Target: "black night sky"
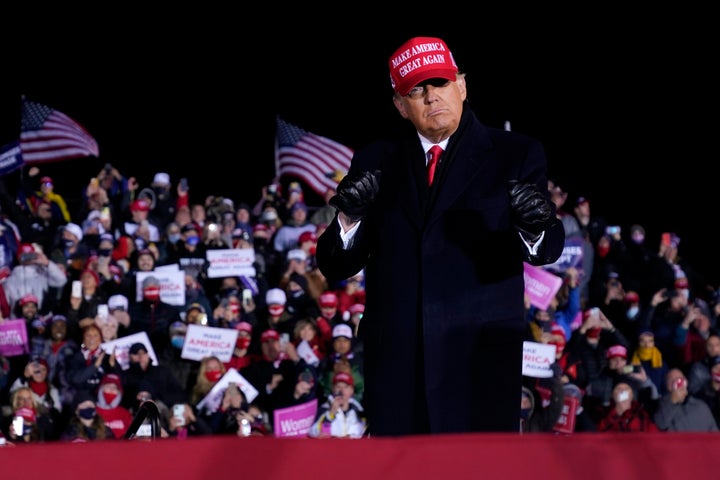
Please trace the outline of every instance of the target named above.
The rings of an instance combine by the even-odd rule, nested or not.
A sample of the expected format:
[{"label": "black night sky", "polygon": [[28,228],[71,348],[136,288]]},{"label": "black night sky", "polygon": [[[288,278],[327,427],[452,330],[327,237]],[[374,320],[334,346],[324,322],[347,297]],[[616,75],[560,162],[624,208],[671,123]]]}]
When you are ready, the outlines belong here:
[{"label": "black night sky", "polygon": [[315,17],[308,7],[282,17],[240,15],[226,11],[180,11],[178,20],[157,12],[124,12],[110,19],[26,25],[34,32],[9,39],[0,105],[0,141],[4,144],[19,136],[19,95],[63,111],[87,128],[99,143],[101,157],[41,166],[45,172],[64,180],[57,189],[69,198],[108,161],[146,184],[155,172],[168,171],[174,181],[187,175],[194,195],[218,194],[253,204],[260,196],[260,187],[272,180],[276,114],[302,128],[356,148],[394,130],[402,121],[392,105],[386,59],[407,38],[418,35],[443,37],[468,79],[470,104],[484,124],[500,127],[509,120],[513,129],[537,137],[546,145],[551,174],[571,195],[589,197],[593,211],[628,230],[633,222],[645,225],[651,245],[657,245],[661,231],[676,231],[682,239],[680,253],[701,269],[715,286],[720,282],[720,255],[713,232],[716,198],[717,78],[711,30],[703,25],[708,12],[546,11],[479,12],[472,20],[455,21],[452,16],[471,17],[457,6],[449,6],[413,19],[388,11],[363,18],[326,12]]}]

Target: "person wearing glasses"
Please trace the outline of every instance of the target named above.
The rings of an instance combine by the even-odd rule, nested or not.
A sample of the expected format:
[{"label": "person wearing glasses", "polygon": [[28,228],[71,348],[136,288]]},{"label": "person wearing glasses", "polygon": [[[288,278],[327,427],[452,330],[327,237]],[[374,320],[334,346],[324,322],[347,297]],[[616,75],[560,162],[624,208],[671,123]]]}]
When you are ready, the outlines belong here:
[{"label": "person wearing glasses", "polygon": [[341,180],[330,202],[338,211],[319,239],[316,251],[318,267],[332,285],[365,270],[366,303],[359,338],[364,347],[365,392],[363,402],[367,412],[369,436],[380,436],[459,432],[520,431],[518,399],[522,384],[522,357],[526,326],[524,314],[524,262],[540,266],[555,262],[562,252],[565,235],[547,191],[547,161],[542,143],[526,135],[482,125],[470,107],[465,73],[461,72],[447,44],[438,37],[413,37],[392,53],[388,61],[394,107],[406,122],[396,139],[377,142],[355,151],[348,174]]}]

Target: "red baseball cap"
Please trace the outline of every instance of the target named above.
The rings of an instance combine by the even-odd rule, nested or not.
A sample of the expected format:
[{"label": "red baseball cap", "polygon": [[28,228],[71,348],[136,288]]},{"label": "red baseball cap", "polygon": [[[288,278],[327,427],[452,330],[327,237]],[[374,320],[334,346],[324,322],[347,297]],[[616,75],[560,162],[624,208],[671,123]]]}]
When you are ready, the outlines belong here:
[{"label": "red baseball cap", "polygon": [[391,83],[394,90],[401,95],[406,95],[413,87],[426,80],[434,78],[441,78],[452,81],[456,80],[456,76],[459,71],[451,52],[445,42],[439,38],[429,37],[414,37],[406,42],[392,54],[389,60]]}]

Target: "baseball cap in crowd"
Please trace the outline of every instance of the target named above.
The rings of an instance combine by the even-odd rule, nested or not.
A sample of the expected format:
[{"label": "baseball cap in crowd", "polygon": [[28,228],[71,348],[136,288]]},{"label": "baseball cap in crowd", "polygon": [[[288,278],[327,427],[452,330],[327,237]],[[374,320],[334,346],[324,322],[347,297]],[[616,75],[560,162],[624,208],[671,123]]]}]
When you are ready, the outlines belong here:
[{"label": "baseball cap in crowd", "polygon": [[335,326],[332,331],[332,337],[334,338],[341,337],[345,337],[349,339],[353,338],[352,330],[349,325],[340,323]]},{"label": "baseball cap in crowd", "polygon": [[622,345],[614,345],[609,347],[606,353],[607,359],[618,357],[627,358],[627,348]]},{"label": "baseball cap in crowd", "polygon": [[108,302],[108,307],[110,311],[119,309],[127,311],[129,303],[127,297],[121,294],[116,294],[109,297]]},{"label": "baseball cap in crowd", "polygon": [[142,211],[146,212],[150,211],[150,204],[146,199],[142,198],[133,201],[130,206],[130,210],[133,211]]},{"label": "baseball cap in crowd", "polygon": [[272,329],[269,329],[264,331],[261,335],[261,342],[265,343],[264,342],[272,340],[279,340],[280,338],[279,334],[276,330]]},{"label": "baseball cap in crowd", "polygon": [[292,249],[288,251],[287,255],[287,259],[288,261],[292,260],[296,260],[302,262],[306,260],[307,259],[307,255],[305,251],[301,249]]},{"label": "baseball cap in crowd", "polygon": [[291,214],[298,210],[302,210],[306,212],[307,213],[308,212],[308,208],[305,203],[301,202],[298,201],[293,204],[290,211]]},{"label": "baseball cap in crowd", "polygon": [[354,381],[352,375],[348,373],[344,372],[337,372],[333,377],[333,382],[332,380],[333,385],[338,384],[336,383],[342,382],[352,386],[354,386]]},{"label": "baseball cap in crowd", "polygon": [[301,233],[299,237],[298,238],[298,245],[301,245],[306,242],[317,242],[317,237],[315,233],[310,231],[306,231],[302,233]]},{"label": "baseball cap in crowd", "polygon": [[122,383],[120,377],[116,374],[112,373],[108,373],[103,376],[101,380],[99,385],[100,387],[105,384],[111,383],[116,385],[118,389],[122,392],[123,388]]},{"label": "baseball cap in crowd", "polygon": [[186,311],[189,312],[189,311],[194,309],[198,311],[200,313],[205,313],[206,311],[202,304],[195,302],[196,303],[191,303],[188,307]]},{"label": "baseball cap in crowd", "polygon": [[444,41],[438,38],[430,37],[416,37],[407,41],[392,54],[389,60],[389,67],[392,87],[399,95],[407,95],[410,90],[421,82],[435,78],[440,78],[455,82],[458,69],[452,54]]},{"label": "baseball cap in crowd", "polygon": [[74,223],[70,222],[65,225],[64,230],[67,231],[75,236],[78,240],[79,241],[81,241],[83,237],[83,233],[82,228],[78,225]]},{"label": "baseball cap in crowd", "polygon": [[41,185],[45,185],[48,184],[53,185],[54,183],[51,177],[47,176],[44,176],[40,178],[40,183]]},{"label": "baseball cap in crowd", "polygon": [[338,307],[338,298],[336,294],[332,292],[325,292],[320,295],[319,299],[319,303],[320,307]]},{"label": "baseball cap in crowd", "polygon": [[243,331],[248,333],[252,333],[253,328],[251,324],[247,322],[243,321],[240,322],[239,322],[235,325],[235,329],[239,331]]},{"label": "baseball cap in crowd", "polygon": [[137,342],[132,344],[128,351],[130,355],[131,354],[136,354],[140,352],[141,351],[145,351],[143,352],[148,353],[147,347],[143,343],[139,342]]},{"label": "baseball cap in crowd", "polygon": [[281,305],[285,305],[287,301],[287,297],[285,292],[281,289],[277,288],[272,288],[267,291],[266,296],[266,304],[269,305],[277,304]]},{"label": "baseball cap in crowd", "polygon": [[169,174],[164,172],[159,172],[154,175],[153,181],[152,183],[156,185],[168,185],[171,183]]},{"label": "baseball cap in crowd", "polygon": [[39,302],[38,297],[33,294],[27,294],[20,298],[18,302],[20,306],[23,306],[29,303],[35,303],[35,305],[39,305]]}]

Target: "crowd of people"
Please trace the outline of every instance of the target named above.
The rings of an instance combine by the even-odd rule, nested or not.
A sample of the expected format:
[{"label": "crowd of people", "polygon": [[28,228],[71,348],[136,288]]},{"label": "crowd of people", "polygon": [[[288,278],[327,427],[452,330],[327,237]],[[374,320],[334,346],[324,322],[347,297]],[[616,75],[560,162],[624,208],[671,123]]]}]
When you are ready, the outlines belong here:
[{"label": "crowd of people", "polygon": [[[151,399],[159,407],[162,436],[182,438],[199,435],[274,435],[273,411],[318,399],[317,416],[307,436],[363,438],[370,420],[363,409],[363,345],[357,338],[365,306],[364,271],[330,284],[317,267],[315,252],[318,238],[336,215],[332,205],[306,205],[303,185],[297,181],[271,183],[255,199],[218,197],[194,198],[187,185],[159,171],[147,187],[108,164],[79,192],[64,192],[62,180],[41,175],[38,167],[30,167],[16,191],[2,188],[0,227],[0,324],[22,319],[28,336],[21,350],[0,350],[0,437],[11,443],[68,442],[122,439],[143,402]],[[618,229],[592,213],[589,200],[577,195],[569,206],[567,193],[552,180],[547,184],[569,244],[582,246],[576,264],[545,267],[564,280],[552,304],[544,310],[527,303],[527,339],[556,345],[555,375],[549,379],[524,378],[517,423],[522,431],[552,431],[561,413],[560,405],[571,390],[578,398],[575,431],[717,431],[720,418],[720,334],[716,328],[720,307],[714,291],[679,253],[681,240],[671,232],[663,235],[655,251],[640,224]],[[189,324],[237,330],[238,334],[231,360],[224,362],[212,355],[196,361],[180,356]],[[252,294],[240,276],[214,278],[207,273],[209,249],[253,249],[256,289]],[[159,280],[151,275],[137,276],[167,265],[178,265],[185,277],[185,305],[169,304],[162,299]],[[252,384],[259,394],[250,403],[240,386],[230,382],[216,408],[203,403],[210,390],[232,368]],[[134,343],[129,349],[126,369],[101,344],[144,331],[152,344]],[[311,348],[312,356],[297,354],[301,345]],[[81,199],[66,203],[67,194]]]}]

